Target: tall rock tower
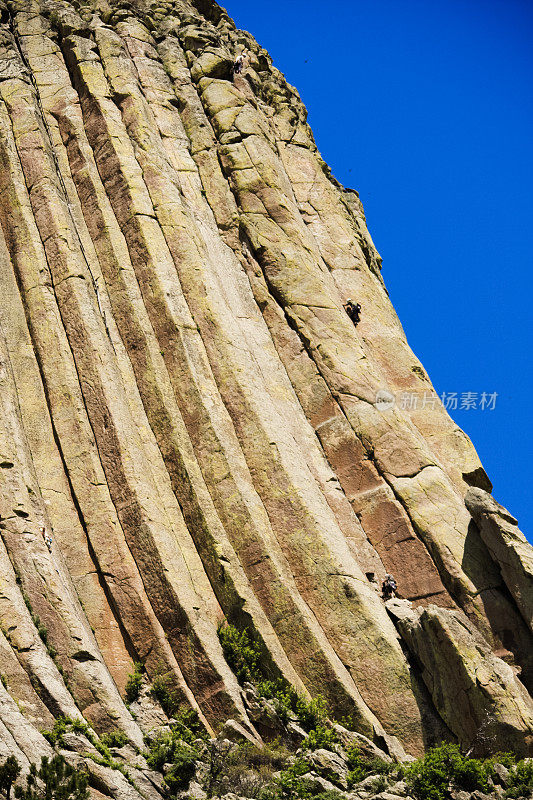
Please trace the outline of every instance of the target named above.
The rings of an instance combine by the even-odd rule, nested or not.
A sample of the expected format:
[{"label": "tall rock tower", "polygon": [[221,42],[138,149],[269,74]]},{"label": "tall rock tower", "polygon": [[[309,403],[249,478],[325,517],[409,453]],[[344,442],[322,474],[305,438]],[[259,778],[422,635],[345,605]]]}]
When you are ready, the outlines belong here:
[{"label": "tall rock tower", "polygon": [[[533,553],[511,515],[491,498],[491,485],[471,443],[436,400],[429,378],[409,347],[386,290],[358,194],[338,184],[317,151],[301,100],[261,47],[210,0],[0,0],[0,757],[13,752],[24,765],[51,750],[40,732],[61,715],[87,721],[98,734],[117,728],[141,748],[150,715],[131,716],[123,694],[134,661],[143,663],[147,683],[162,675],[183,704],[193,707],[208,730],[217,730],[230,717],[254,738],[258,735],[237,679],[225,659],[216,628],[224,620],[249,635],[261,650],[264,675],[282,677],[304,696],[324,695],[332,714],[384,748],[419,755],[429,744],[446,738],[469,748],[532,752],[533,620]],[[379,590],[387,572],[396,578],[399,598],[386,601]],[[355,327],[343,306],[350,297],[362,304],[361,322]],[[233,62],[244,52],[243,72],[234,75]],[[121,785],[114,797],[139,796]],[[405,393],[418,402],[397,402]]]}]

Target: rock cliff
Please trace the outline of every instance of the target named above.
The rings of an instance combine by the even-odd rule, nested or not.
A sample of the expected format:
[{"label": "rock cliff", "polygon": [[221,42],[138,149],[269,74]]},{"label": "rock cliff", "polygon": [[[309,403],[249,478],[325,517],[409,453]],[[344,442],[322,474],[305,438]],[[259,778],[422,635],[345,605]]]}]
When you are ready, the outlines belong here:
[{"label": "rock cliff", "polygon": [[[97,733],[118,729],[138,748],[154,719],[129,712],[123,692],[134,661],[143,663],[147,682],[163,674],[182,703],[195,709],[207,731],[217,731],[229,717],[254,739],[259,736],[236,677],[225,659],[216,629],[224,619],[251,636],[261,649],[265,676],[282,676],[304,696],[324,695],[331,713],[392,754],[397,747],[415,755],[444,738],[475,749],[481,727],[488,749],[507,739],[519,754],[533,754],[532,551],[510,515],[490,498],[491,485],[469,440],[434,399],[431,382],[409,347],[386,290],[358,194],[338,184],[317,151],[301,100],[261,47],[212,0],[0,0],[0,674],[0,756],[14,752],[24,765],[51,750],[40,732],[61,715],[87,721]],[[388,572],[397,579],[400,602],[385,603],[378,588]],[[116,772],[105,790],[115,797],[139,796]],[[356,328],[342,306],[352,296],[364,309]],[[419,403],[379,402],[380,393],[416,395]],[[234,76],[233,62],[245,50],[244,70]]]}]

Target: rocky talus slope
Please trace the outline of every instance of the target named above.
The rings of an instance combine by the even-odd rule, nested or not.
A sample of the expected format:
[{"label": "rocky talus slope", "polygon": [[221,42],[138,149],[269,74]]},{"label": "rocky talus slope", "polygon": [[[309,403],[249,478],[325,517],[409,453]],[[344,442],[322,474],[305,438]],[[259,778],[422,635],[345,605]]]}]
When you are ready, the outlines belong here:
[{"label": "rocky talus slope", "polygon": [[[513,519],[490,495],[491,486],[471,443],[439,403],[375,404],[379,390],[430,397],[432,384],[408,345],[386,291],[357,192],[339,186],[317,151],[301,101],[262,48],[211,0],[0,0],[0,757],[13,752],[24,766],[51,750],[40,732],[60,716],[86,720],[97,734],[119,728],[138,749],[158,715],[131,715],[123,694],[134,661],[143,663],[148,682],[163,674],[180,702],[195,709],[208,732],[216,732],[229,717],[254,739],[260,736],[216,633],[222,619],[249,633],[261,649],[265,677],[282,676],[304,696],[322,694],[336,719],[349,718],[354,729],[390,753],[420,754],[429,744],[446,739],[470,748],[512,749],[525,756],[533,749],[533,553]],[[138,794],[119,774],[93,763],[104,792],[119,798]],[[395,575],[401,600],[385,604],[378,587],[387,572]],[[342,306],[352,296],[364,308],[356,329]],[[245,47],[249,53],[242,74],[233,76],[232,63]]]}]

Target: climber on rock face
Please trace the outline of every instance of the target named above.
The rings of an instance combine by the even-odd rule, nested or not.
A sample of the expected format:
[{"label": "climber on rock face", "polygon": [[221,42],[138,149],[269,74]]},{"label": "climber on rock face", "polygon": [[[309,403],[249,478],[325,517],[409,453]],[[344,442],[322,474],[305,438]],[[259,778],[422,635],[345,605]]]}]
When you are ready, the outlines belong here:
[{"label": "climber on rock face", "polygon": [[243,71],[245,64],[246,51],[242,51],[235,60],[233,67],[233,75],[239,74]]},{"label": "climber on rock face", "polygon": [[397,584],[394,578],[391,574],[387,574],[383,582],[382,587],[382,594],[384,599],[387,600],[396,596]]},{"label": "climber on rock face", "polygon": [[52,539],[50,535],[46,533],[45,528],[44,526],[40,526],[40,530],[44,541],[50,553],[52,552]]},{"label": "climber on rock face", "polygon": [[352,321],[355,327],[359,323],[360,317],[361,307],[359,303],[354,303],[352,299],[349,297],[344,305],[346,312]]}]

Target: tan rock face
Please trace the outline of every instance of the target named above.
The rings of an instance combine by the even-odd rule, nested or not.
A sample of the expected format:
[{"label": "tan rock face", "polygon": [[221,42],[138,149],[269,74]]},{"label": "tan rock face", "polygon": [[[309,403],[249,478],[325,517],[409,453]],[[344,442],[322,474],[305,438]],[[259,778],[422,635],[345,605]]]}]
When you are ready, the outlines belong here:
[{"label": "tan rock face", "polygon": [[[531,549],[508,515],[483,490],[491,487],[471,443],[438,404],[413,412],[376,403],[378,391],[432,392],[431,383],[408,345],[388,298],[359,197],[336,183],[317,151],[301,100],[251,36],[238,30],[215,2],[133,3],[119,8],[98,0],[9,0],[0,22],[0,667],[10,699],[0,711],[0,753],[15,748],[27,760],[32,747],[48,752],[38,731],[60,714],[85,717],[98,732],[118,727],[138,746],[152,713],[133,719],[123,699],[133,660],[144,663],[147,682],[162,674],[182,702],[194,708],[207,728],[219,728],[230,718],[245,738],[258,738],[218,639],[217,626],[224,618],[253,632],[265,652],[265,675],[282,675],[302,693],[324,694],[333,715],[350,717],[360,733],[393,751],[421,752],[426,744],[451,734],[468,744],[487,714],[522,753],[529,749],[533,668]],[[379,586],[389,571],[397,578],[399,595],[413,601],[412,617],[390,619]],[[356,329],[342,307],[347,297],[357,297],[366,311]],[[103,774],[94,778],[116,795],[136,792]],[[243,74],[232,76],[232,63],[244,46],[249,51]],[[475,681],[486,670],[488,696]]]},{"label": "tan rock face", "polygon": [[424,609],[412,609],[407,601],[389,600],[387,606],[411,652],[422,664],[422,676],[443,718],[464,747],[479,753],[500,751],[502,747],[510,747],[525,756],[532,752],[533,718],[529,695],[511,667],[491,652],[486,643],[462,612],[431,605]]},{"label": "tan rock face", "polygon": [[504,580],[529,628],[533,630],[533,552],[523,533],[519,530],[517,521],[504,507],[497,503],[491,495],[479,488],[473,488],[468,491],[465,500],[466,505],[479,528],[480,534],[494,560],[499,566]]}]

